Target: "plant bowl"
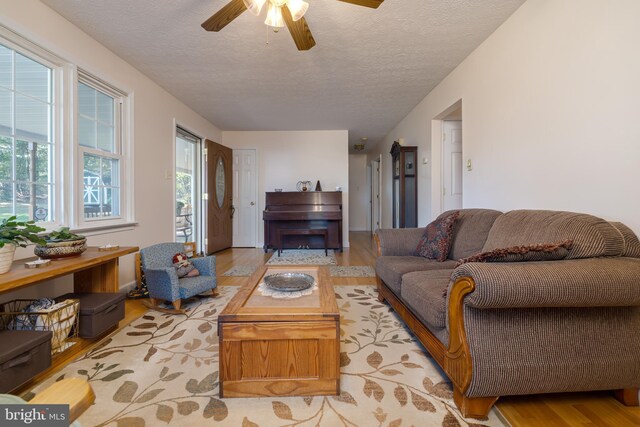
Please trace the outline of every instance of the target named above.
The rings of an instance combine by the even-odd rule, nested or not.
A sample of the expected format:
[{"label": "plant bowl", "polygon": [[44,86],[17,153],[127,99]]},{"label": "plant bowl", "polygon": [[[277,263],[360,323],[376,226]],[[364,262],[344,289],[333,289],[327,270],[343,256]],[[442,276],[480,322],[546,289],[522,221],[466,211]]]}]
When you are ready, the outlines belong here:
[{"label": "plant bowl", "polygon": [[86,238],[72,240],[47,242],[46,245],[36,245],[34,251],[35,255],[41,258],[48,259],[55,259],[79,256],[87,249]]}]

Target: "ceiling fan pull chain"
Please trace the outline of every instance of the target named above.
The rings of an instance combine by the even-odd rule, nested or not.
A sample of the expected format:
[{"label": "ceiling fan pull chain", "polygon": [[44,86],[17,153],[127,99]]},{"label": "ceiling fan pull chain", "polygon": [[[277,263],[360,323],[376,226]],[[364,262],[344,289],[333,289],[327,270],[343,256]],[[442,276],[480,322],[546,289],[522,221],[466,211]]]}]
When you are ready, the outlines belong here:
[{"label": "ceiling fan pull chain", "polygon": [[268,47],[269,43],[269,27],[267,26],[265,26],[266,30],[266,44]]}]

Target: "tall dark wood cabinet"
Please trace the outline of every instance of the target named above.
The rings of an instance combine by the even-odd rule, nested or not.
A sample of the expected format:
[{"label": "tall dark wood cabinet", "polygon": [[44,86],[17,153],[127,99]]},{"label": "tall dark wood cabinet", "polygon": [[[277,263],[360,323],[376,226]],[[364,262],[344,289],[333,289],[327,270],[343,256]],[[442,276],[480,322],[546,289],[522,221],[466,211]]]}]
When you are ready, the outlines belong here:
[{"label": "tall dark wood cabinet", "polygon": [[393,228],[406,228],[417,227],[417,146],[401,146],[398,142],[394,142],[390,152],[392,156],[393,200]]}]

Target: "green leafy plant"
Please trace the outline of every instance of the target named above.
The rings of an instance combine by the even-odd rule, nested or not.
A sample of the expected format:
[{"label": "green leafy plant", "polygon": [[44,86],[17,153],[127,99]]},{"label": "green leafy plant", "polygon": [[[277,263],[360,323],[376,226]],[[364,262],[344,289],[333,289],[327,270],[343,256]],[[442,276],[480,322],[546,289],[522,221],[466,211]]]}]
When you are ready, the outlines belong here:
[{"label": "green leafy plant", "polygon": [[46,230],[43,228],[35,225],[35,221],[18,221],[16,216],[12,216],[5,219],[0,222],[0,248],[4,247],[5,244],[15,244],[16,246],[25,247],[31,242],[39,244],[46,244],[45,239],[36,234]]},{"label": "green leafy plant", "polygon": [[52,242],[71,241],[84,239],[86,237],[70,232],[69,227],[62,227],[59,229],[51,232],[45,235],[44,238],[47,242]]}]

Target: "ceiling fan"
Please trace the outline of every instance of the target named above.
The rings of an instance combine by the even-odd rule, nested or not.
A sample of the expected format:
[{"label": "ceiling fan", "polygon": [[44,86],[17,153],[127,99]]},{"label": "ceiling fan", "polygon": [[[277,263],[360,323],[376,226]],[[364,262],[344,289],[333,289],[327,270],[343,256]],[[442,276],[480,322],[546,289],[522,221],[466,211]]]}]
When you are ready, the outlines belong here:
[{"label": "ceiling fan", "polygon": [[[316,43],[303,16],[309,5],[301,0],[232,0],[202,24],[203,28],[208,31],[218,32],[248,9],[254,15],[259,15],[263,6],[268,2],[268,10],[265,24],[273,28],[276,32],[286,24],[298,49],[302,51],[311,49]],[[384,0],[338,0],[347,3],[377,9]]]}]

